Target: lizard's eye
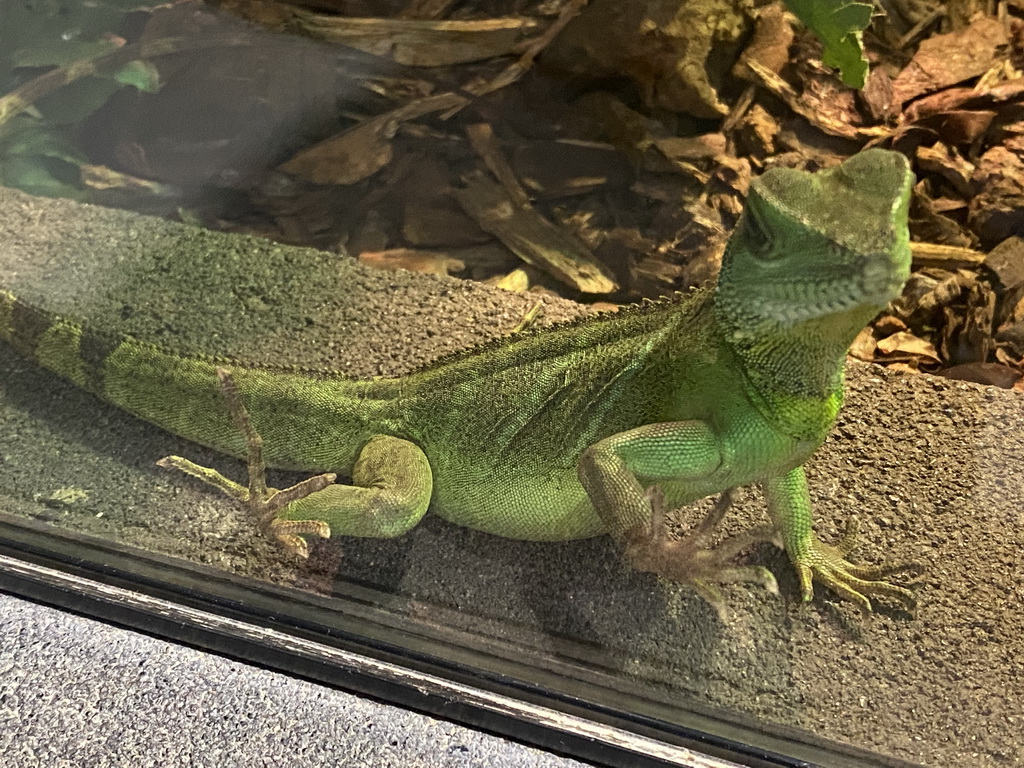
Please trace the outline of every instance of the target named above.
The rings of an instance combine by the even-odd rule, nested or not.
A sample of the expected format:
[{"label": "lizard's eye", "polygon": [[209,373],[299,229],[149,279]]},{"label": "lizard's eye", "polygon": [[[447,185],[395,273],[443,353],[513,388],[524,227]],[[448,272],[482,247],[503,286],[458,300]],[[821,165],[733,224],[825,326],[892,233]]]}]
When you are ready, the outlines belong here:
[{"label": "lizard's eye", "polygon": [[747,248],[763,259],[771,259],[774,254],[771,237],[768,229],[761,220],[754,205],[747,205],[744,238]]}]

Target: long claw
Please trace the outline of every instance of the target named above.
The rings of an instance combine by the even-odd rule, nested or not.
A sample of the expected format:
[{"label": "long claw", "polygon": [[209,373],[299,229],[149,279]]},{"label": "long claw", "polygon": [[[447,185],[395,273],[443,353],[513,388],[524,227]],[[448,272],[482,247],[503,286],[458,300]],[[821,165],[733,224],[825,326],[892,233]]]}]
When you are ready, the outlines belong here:
[{"label": "long claw", "polygon": [[883,597],[899,602],[911,613],[916,607],[916,595],[910,589],[886,582],[883,578],[897,572],[919,569],[916,564],[904,564],[873,566],[850,563],[845,557],[855,546],[855,539],[858,528],[856,520],[851,518],[840,542],[834,546],[827,545],[814,538],[807,554],[796,563],[803,601],[809,601],[813,596],[813,581],[817,581],[843,597],[857,603],[865,613],[872,612],[871,598]]}]

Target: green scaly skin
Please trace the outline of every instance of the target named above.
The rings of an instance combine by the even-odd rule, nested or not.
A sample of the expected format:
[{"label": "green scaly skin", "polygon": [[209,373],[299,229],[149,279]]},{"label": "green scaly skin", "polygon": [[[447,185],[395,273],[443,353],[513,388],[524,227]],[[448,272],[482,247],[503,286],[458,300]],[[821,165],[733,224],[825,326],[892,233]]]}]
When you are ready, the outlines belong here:
[{"label": "green scaly skin", "polygon": [[[249,458],[257,495],[263,466],[244,416],[258,428],[267,465],[350,477],[351,484],[321,482],[288,496],[289,504],[272,506],[272,531],[299,552],[310,535],[395,537],[412,528],[429,508],[452,523],[515,539],[557,541],[609,533],[636,567],[691,584],[714,600],[708,581],[774,581],[762,568],[731,565],[731,556],[762,535],[751,533],[710,552],[700,545],[725,506],[688,539],[673,542],[664,535],[662,504],[672,508],[749,483],[763,486],[774,526],[797,570],[805,600],[815,579],[870,611],[870,597],[885,596],[913,606],[913,593],[878,579],[892,569],[851,565],[852,532],[837,548],[824,545],[812,533],[812,512],[802,465],[824,439],[842,403],[844,353],[857,332],[900,291],[910,271],[907,213],[913,177],[902,155],[872,149],[817,175],[778,168],[753,181],[744,214],[729,241],[717,286],[678,298],[503,339],[398,378],[356,382],[336,372],[255,367],[240,361],[185,356],[132,338],[99,336],[73,321],[24,304],[8,291],[0,291],[0,334],[28,357],[130,413],[219,452]],[[245,500],[249,492],[209,470],[193,466],[192,473]],[[225,408],[217,368],[229,369],[237,404]]]}]

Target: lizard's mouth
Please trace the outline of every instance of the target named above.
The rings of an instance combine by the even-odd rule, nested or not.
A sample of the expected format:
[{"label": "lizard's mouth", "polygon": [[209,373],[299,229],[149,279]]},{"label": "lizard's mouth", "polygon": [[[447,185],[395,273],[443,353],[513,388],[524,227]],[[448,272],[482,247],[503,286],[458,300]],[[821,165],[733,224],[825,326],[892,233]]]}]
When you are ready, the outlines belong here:
[{"label": "lizard's mouth", "polygon": [[889,256],[878,255],[867,262],[860,275],[846,282],[845,299],[850,307],[859,304],[872,304],[880,307],[899,296],[909,276],[909,258],[906,264]]},{"label": "lizard's mouth", "polygon": [[844,278],[834,275],[827,277],[806,276],[798,280],[790,279],[774,285],[765,284],[747,299],[752,314],[764,318],[770,318],[783,327],[790,327],[809,320],[844,314],[848,312],[871,316],[886,306],[888,302],[899,296],[909,274],[907,270],[881,259],[866,266],[862,273]]}]

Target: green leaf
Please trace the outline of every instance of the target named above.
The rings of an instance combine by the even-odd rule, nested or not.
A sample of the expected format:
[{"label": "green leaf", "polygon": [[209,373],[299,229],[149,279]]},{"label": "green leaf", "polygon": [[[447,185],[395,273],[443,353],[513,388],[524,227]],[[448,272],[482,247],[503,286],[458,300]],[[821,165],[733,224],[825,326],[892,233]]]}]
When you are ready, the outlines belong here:
[{"label": "green leaf", "polygon": [[148,10],[157,5],[158,1],[128,0],[0,0],[0,79],[10,67],[26,67],[61,66],[74,62],[93,58],[116,49],[119,44],[118,32],[123,25],[125,15],[130,12]]},{"label": "green leaf", "polygon": [[862,32],[869,25],[873,9],[873,4],[854,0],[785,0],[788,7],[800,20],[820,38],[824,46],[823,60],[826,65],[839,69],[843,82],[854,88],[863,87],[868,71],[868,64],[863,51]]},{"label": "green leaf", "polygon": [[135,60],[130,62],[113,75],[114,79],[121,84],[133,86],[138,90],[143,92],[154,93],[158,91],[161,85],[158,70],[150,61]]},{"label": "green leaf", "polygon": [[6,156],[0,168],[0,180],[4,185],[20,189],[31,194],[50,197],[61,197],[73,199],[82,199],[85,194],[75,186],[78,178],[78,167],[55,159],[38,156]]},{"label": "green leaf", "polygon": [[86,158],[63,133],[53,128],[44,122],[20,115],[0,129],[0,164],[6,163],[7,159],[14,156],[33,156],[54,158],[76,166],[86,162]]}]

